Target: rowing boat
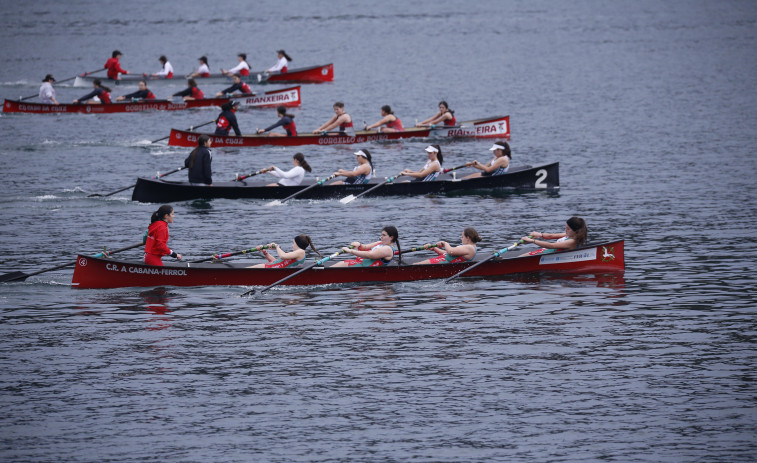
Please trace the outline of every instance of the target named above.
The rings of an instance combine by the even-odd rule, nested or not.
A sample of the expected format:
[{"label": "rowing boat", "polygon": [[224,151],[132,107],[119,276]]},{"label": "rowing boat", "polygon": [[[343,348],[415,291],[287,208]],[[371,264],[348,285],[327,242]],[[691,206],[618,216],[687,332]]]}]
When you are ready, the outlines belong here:
[{"label": "rowing boat", "polygon": [[[319,65],[303,68],[291,69],[287,73],[273,72],[269,73],[263,72],[251,73],[247,76],[241,76],[241,80],[249,84],[279,84],[302,83],[315,83],[332,82],[334,78],[334,64]],[[160,85],[186,86],[186,79],[175,75],[172,79],[134,74],[123,75],[117,80],[90,75],[84,76],[76,76],[73,87],[91,87],[94,80],[99,79],[105,86],[137,86],[140,80],[145,80],[149,86]],[[232,85],[232,80],[228,75],[220,74],[212,74],[208,77],[194,77],[200,89],[206,85]]]},{"label": "rowing boat", "polygon": [[[441,174],[437,180],[425,182],[403,182],[402,178],[397,181],[376,189],[365,196],[448,194],[491,194],[501,192],[528,191],[559,191],[559,162],[534,167],[528,166],[513,167],[507,174],[461,180],[455,178],[454,173]],[[132,193],[132,201],[163,203],[189,200],[222,198],[229,199],[280,199],[285,198],[314,184],[317,180],[312,180],[296,186],[265,187],[270,181],[255,181],[249,180],[225,182],[214,182],[212,186],[191,184],[186,181],[171,181],[149,177],[139,177]],[[380,183],[384,183],[384,178],[379,178],[365,184],[353,185],[323,185],[309,190],[298,196],[299,199],[322,199],[341,198],[350,195],[357,195]]]},{"label": "rowing boat", "polygon": [[[408,128],[401,132],[382,133],[374,131],[359,131],[352,135],[341,132],[330,132],[323,134],[299,134],[294,136],[271,137],[264,134],[259,135],[223,136],[208,134],[211,138],[214,147],[249,147],[269,145],[282,146],[323,145],[351,144],[377,142],[419,137],[424,138],[489,138],[510,139],[510,133],[509,116],[500,116],[463,122],[458,126],[439,126],[431,128]],[[175,129],[171,129],[168,144],[172,146],[192,147],[197,146],[197,139],[203,133]]]},{"label": "rowing boat", "polygon": [[[231,263],[227,262],[205,263],[168,263],[164,266],[150,266],[135,260],[121,260],[78,255],[71,285],[77,288],[111,288],[130,287],[231,285],[244,286],[268,286],[301,270],[297,268],[271,269],[247,268],[251,263]],[[572,275],[582,273],[604,274],[624,272],[624,240],[617,240],[600,243],[570,251],[546,253],[538,250],[522,252],[506,258],[490,260],[473,268],[462,277],[494,278],[507,275],[560,274]],[[395,259],[389,265],[377,267],[352,267],[332,268],[333,263],[328,262],[322,267],[314,267],[280,284],[283,285],[319,285],[378,282],[387,283],[448,278],[474,265],[476,261],[448,264],[406,265],[398,266]]]},{"label": "rowing boat", "polygon": [[94,114],[117,113],[129,113],[149,111],[174,111],[215,106],[220,106],[230,101],[238,101],[242,107],[259,108],[270,108],[282,105],[289,107],[301,105],[300,86],[267,92],[261,95],[254,94],[247,96],[203,99],[186,101],[156,100],[146,100],[115,102],[108,104],[61,104],[29,103],[18,100],[5,100],[3,107],[3,113],[33,113],[38,114],[61,113],[77,113]]}]

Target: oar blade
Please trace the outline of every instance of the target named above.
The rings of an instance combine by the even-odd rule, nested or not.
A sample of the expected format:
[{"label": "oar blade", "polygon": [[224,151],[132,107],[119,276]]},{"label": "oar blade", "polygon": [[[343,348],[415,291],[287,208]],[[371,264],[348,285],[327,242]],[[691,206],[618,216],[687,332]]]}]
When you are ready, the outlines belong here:
[{"label": "oar blade", "polygon": [[283,203],[279,200],[274,200],[265,204],[265,207],[269,207],[282,205]]},{"label": "oar blade", "polygon": [[26,273],[18,271],[10,272],[0,276],[0,282],[21,281],[25,280],[28,276]]},{"label": "oar blade", "polygon": [[341,199],[340,198],[340,203],[345,204],[347,204],[355,200],[356,198],[356,196],[351,194]]}]

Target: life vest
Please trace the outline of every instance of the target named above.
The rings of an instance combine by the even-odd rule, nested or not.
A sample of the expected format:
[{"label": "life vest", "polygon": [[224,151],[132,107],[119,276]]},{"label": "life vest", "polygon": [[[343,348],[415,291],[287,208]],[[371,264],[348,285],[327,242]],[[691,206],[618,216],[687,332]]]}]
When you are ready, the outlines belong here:
[{"label": "life vest", "polygon": [[102,103],[105,104],[110,104],[111,100],[110,93],[106,91],[102,91],[98,96]]},{"label": "life vest", "polygon": [[456,124],[456,119],[453,114],[452,119],[446,120],[444,121],[444,125],[447,126],[455,126]]},{"label": "life vest", "polygon": [[246,94],[248,94],[252,93],[251,89],[247,83],[242,82],[240,86],[241,91]]},{"label": "life vest", "polygon": [[196,99],[204,99],[204,93],[197,87],[192,87],[191,96]]},{"label": "life vest", "polygon": [[385,124],[387,128],[391,128],[396,130],[396,131],[400,132],[404,131],[404,128],[400,119],[399,118],[395,118],[395,120],[386,124]]},{"label": "life vest", "polygon": [[296,125],[293,119],[289,124],[283,124],[283,127],[286,131],[288,136],[296,136],[297,134]]}]

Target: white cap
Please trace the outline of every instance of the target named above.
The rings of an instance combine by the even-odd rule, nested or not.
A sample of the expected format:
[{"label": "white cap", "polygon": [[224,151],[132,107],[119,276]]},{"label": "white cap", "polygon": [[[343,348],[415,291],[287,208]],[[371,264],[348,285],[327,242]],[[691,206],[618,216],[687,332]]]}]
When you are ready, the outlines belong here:
[{"label": "white cap", "polygon": [[504,148],[506,147],[500,144],[496,143],[492,145],[492,147],[488,150],[492,151],[500,149],[502,150],[506,149]]},{"label": "white cap", "polygon": [[437,153],[440,151],[434,147],[430,145],[424,150],[427,152],[433,152]]},{"label": "white cap", "polygon": [[354,154],[358,156],[361,156],[367,159],[367,155],[361,150],[358,151],[354,153]]}]

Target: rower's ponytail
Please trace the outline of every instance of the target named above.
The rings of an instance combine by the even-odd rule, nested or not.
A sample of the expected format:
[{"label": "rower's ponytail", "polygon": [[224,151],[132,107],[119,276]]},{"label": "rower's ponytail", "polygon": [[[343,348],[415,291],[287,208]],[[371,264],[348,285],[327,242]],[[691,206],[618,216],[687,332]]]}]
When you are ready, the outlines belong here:
[{"label": "rower's ponytail", "polygon": [[151,219],[151,224],[159,220],[163,220],[165,216],[171,214],[173,211],[173,207],[169,205],[161,205],[159,209],[152,214]]},{"label": "rower's ponytail", "polygon": [[295,237],[294,240],[296,242],[297,246],[304,250],[309,246],[314,251],[320,256],[318,257],[323,257],[321,253],[315,248],[309,235],[302,234]]},{"label": "rower's ponytail", "polygon": [[293,156],[293,159],[297,160],[299,162],[300,166],[304,168],[307,172],[312,172],[312,169],[305,159],[304,154],[303,154],[299,152]]},{"label": "rower's ponytail", "polygon": [[430,145],[433,147],[437,150],[436,157],[437,155],[437,159],[439,162],[440,166],[443,165],[443,157],[440,145],[436,144],[434,145]]}]

